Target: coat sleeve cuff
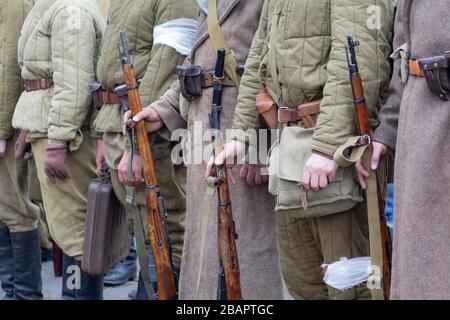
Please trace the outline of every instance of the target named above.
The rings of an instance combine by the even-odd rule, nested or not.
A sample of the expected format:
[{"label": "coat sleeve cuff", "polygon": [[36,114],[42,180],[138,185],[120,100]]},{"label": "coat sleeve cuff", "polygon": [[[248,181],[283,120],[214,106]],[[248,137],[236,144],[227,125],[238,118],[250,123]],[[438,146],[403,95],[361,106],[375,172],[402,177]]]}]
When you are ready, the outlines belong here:
[{"label": "coat sleeve cuff", "polygon": [[313,149],[312,152],[314,154],[316,154],[326,158],[330,160],[334,160],[333,156],[331,156],[320,151]]},{"label": "coat sleeve cuff", "polygon": [[313,152],[328,158],[333,159],[334,155],[337,151],[338,147],[315,140],[313,140],[312,147]]},{"label": "coat sleeve cuff", "polygon": [[66,146],[66,147],[68,146],[68,142],[66,141],[51,139],[49,139],[48,142],[48,146],[55,147],[62,147]]},{"label": "coat sleeve cuff", "polygon": [[158,102],[151,105],[150,108],[157,112],[161,119],[164,124],[165,128],[164,128],[159,132],[162,137],[170,141],[170,135],[176,130],[182,128],[186,128],[187,124],[185,120],[181,117],[180,113],[169,104],[164,101],[160,100]]},{"label": "coat sleeve cuff", "polygon": [[397,138],[397,134],[396,129],[383,126],[380,126],[375,132],[374,136],[374,140],[386,146],[391,150],[395,151],[396,150]]}]

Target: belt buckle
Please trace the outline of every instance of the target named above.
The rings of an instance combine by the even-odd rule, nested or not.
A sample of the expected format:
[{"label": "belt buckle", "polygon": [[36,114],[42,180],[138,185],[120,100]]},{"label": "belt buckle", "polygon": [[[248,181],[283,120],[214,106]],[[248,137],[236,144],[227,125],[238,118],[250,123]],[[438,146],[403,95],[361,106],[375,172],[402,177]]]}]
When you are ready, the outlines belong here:
[{"label": "belt buckle", "polygon": [[278,122],[281,123],[289,123],[289,121],[282,120],[281,117],[282,117],[281,115],[287,112],[288,113],[288,117],[286,118],[289,118],[289,108],[287,106],[283,105],[281,106],[279,106],[278,113]]},{"label": "belt buckle", "polygon": [[225,80],[225,76],[219,77],[218,77],[215,75],[213,75],[213,84],[216,85],[223,85],[223,81]]}]

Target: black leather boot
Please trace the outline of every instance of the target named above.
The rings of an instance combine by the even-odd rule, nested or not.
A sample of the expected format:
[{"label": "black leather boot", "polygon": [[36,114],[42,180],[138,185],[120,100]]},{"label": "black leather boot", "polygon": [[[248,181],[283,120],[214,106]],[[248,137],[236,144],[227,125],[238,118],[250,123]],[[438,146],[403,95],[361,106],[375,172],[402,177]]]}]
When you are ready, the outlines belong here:
[{"label": "black leather boot", "polygon": [[135,245],[133,239],[130,248],[130,252],[127,258],[107,273],[104,279],[104,284],[107,286],[117,286],[125,284],[130,281],[136,280],[137,266],[137,254]]},{"label": "black leather boot", "polygon": [[103,277],[97,276],[91,276],[81,270],[81,262],[72,257],[70,257],[64,254],[63,261],[62,290],[62,300],[103,300]]},{"label": "black leather boot", "polygon": [[14,263],[14,294],[16,299],[21,300],[43,300],[42,288],[41,267],[41,252],[39,236],[39,231],[37,229],[29,232],[11,232],[10,234],[13,251]]},{"label": "black leather boot", "polygon": [[2,300],[14,300],[14,277],[13,270],[14,266],[12,246],[11,241],[9,229],[6,227],[1,227],[0,230],[0,281],[2,290],[6,293]]}]

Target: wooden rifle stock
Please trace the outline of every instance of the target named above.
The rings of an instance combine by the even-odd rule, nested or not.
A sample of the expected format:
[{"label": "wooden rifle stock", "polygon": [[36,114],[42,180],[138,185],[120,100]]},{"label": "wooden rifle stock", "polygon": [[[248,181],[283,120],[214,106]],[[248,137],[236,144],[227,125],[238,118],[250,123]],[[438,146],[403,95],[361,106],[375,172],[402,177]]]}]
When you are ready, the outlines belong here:
[{"label": "wooden rifle stock", "polygon": [[[355,48],[360,44],[354,41],[352,36],[349,34],[348,39],[347,55],[354,101],[358,132],[361,137],[360,145],[366,145],[370,144],[370,149],[372,154],[372,130],[369,121],[367,108],[362,79],[360,75],[358,65]],[[392,248],[390,236],[389,234],[386,215],[384,211],[384,206],[383,196],[381,192],[381,186],[378,172],[376,172],[377,192],[378,206],[379,210],[382,248],[383,258],[383,287],[385,299],[389,299],[390,294],[391,278],[392,252]]]},{"label": "wooden rifle stock", "polygon": [[[237,236],[233,219],[229,185],[225,165],[215,167],[217,192],[218,198],[218,251],[221,268],[219,276],[219,289],[218,298],[232,300],[242,300],[242,295],[240,281],[240,275],[236,243]],[[218,54],[215,73],[215,78],[216,82],[214,86],[212,109],[210,116],[211,127],[213,130],[212,141],[214,145],[214,155],[220,154],[223,150],[223,141],[220,129],[220,117],[223,87],[220,81],[224,77],[225,49],[219,49]],[[221,288],[222,284],[227,288]]]},{"label": "wooden rifle stock", "polygon": [[[144,177],[146,185],[147,216],[150,235],[150,240],[155,262],[157,277],[158,296],[160,300],[172,300],[176,299],[177,292],[173,272],[168,240],[164,226],[164,222],[165,218],[161,209],[162,199],[157,179],[155,173],[154,163],[151,146],[146,126],[145,120],[135,124],[135,133],[139,151],[142,162]],[[129,57],[128,48],[125,32],[120,34],[123,52],[121,52],[124,77],[127,88],[131,113],[134,116],[143,110],[140,96],[138,83]]]}]

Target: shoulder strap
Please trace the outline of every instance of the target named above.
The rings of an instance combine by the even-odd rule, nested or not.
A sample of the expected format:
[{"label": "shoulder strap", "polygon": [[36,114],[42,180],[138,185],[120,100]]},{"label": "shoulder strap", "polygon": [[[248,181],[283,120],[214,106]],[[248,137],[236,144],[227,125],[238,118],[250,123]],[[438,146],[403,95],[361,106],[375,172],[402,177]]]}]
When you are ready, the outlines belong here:
[{"label": "shoulder strap", "polygon": [[[382,289],[383,281],[383,251],[381,239],[381,230],[379,212],[379,205],[377,195],[377,181],[376,174],[373,172],[367,182],[368,186],[366,193],[366,200],[368,217],[369,235],[371,262],[371,269],[368,283],[371,290],[373,300],[378,300],[389,299],[389,297],[385,297]],[[334,159],[338,166],[345,168],[350,166],[361,160],[366,168],[370,168],[372,155],[372,149],[367,145],[360,145],[358,142],[361,137],[351,137],[344,145],[339,148],[335,154]]]},{"label": "shoulder strap", "polygon": [[225,63],[225,71],[235,84],[237,86],[239,86],[241,78],[237,72],[238,65],[235,59],[234,54],[230,48],[221,30],[218,18],[217,5],[217,0],[209,0],[208,9],[208,29],[209,35],[212,41],[215,52],[216,51],[222,48],[226,50]]}]

